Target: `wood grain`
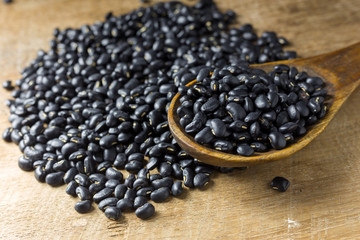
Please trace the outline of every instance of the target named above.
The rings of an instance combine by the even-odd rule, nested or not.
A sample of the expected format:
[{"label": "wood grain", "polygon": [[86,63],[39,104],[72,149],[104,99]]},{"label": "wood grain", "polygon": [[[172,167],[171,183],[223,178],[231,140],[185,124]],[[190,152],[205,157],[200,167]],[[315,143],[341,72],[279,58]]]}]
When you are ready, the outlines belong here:
[{"label": "wood grain", "polygon": [[[254,166],[245,171],[235,171],[229,174],[215,174],[206,191],[188,190],[182,198],[173,198],[165,203],[155,205],[157,212],[156,216],[148,221],[141,221],[131,213],[127,214],[118,222],[110,221],[97,209],[86,215],[80,215],[73,210],[76,200],[64,194],[65,187],[53,188],[37,182],[31,173],[22,172],[17,166],[17,158],[21,155],[16,145],[0,142],[1,159],[0,178],[0,239],[7,239],[360,239],[360,149],[359,145],[360,129],[360,89],[358,88],[349,98],[323,133],[309,145],[290,157],[280,161]],[[236,1],[224,0],[218,2],[221,9],[232,9],[239,14],[238,23],[252,22],[259,33],[265,30],[273,30],[291,40],[292,44],[288,49],[296,49],[301,57],[308,57],[338,49],[359,41],[360,37],[360,2],[356,0],[285,0],[281,1],[249,0]],[[14,4],[6,6],[0,3],[0,76],[1,82],[7,79],[17,80],[19,73],[36,55],[38,48],[46,49],[54,27],[78,27],[85,23],[89,24],[103,19],[104,14],[111,10],[116,14],[125,13],[140,6],[139,0],[87,0],[15,0]],[[268,185],[272,178],[279,175],[287,178],[292,182],[289,190],[283,194],[270,189]],[[9,126],[7,119],[9,115],[5,106],[1,105],[0,129]],[[0,88],[0,103],[11,95]]]}]

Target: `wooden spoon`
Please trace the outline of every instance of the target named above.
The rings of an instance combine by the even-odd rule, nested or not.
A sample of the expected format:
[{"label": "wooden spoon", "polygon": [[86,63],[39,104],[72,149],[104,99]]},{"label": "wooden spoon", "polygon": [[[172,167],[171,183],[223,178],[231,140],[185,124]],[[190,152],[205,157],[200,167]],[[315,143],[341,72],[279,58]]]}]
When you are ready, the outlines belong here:
[{"label": "wooden spoon", "polygon": [[[300,71],[305,71],[311,76],[320,76],[326,83],[326,88],[330,97],[325,102],[328,107],[328,112],[324,118],[314,125],[308,128],[307,134],[298,139],[291,145],[281,150],[272,150],[262,153],[256,153],[252,156],[248,157],[244,157],[239,155],[226,153],[205,147],[195,142],[193,137],[186,133],[179,122],[179,118],[176,113],[176,109],[180,105],[179,100],[179,93],[173,98],[168,111],[168,120],[170,129],[175,139],[182,149],[195,158],[202,162],[216,166],[233,167],[247,166],[280,159],[288,156],[303,148],[322,132],[333,118],[344,102],[356,88],[360,83],[360,42],[345,48],[330,53],[308,58],[274,62],[264,64],[252,65],[251,67],[263,69],[268,72],[272,70],[275,65],[282,64],[286,64],[290,66],[295,66]],[[195,84],[196,79],[188,84],[188,86]]]}]

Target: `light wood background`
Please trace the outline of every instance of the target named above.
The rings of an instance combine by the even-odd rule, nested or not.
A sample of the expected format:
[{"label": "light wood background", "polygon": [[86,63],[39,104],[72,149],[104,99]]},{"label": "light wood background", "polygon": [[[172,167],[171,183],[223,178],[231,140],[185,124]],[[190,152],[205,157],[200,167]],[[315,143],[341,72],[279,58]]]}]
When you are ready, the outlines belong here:
[{"label": "light wood background", "polygon": [[[45,184],[39,184],[31,173],[21,171],[16,164],[20,152],[15,144],[0,142],[0,239],[192,239],[360,239],[360,88],[358,88],[347,101],[324,132],[308,146],[287,159],[252,167],[245,171],[235,171],[230,174],[215,174],[206,191],[189,190],[180,198],[172,198],[168,202],[155,205],[157,213],[150,221],[141,221],[132,213],[128,213],[118,222],[109,221],[97,207],[90,214],[80,215],[72,209],[76,201],[64,193],[65,187],[52,188]],[[301,57],[308,57],[340,48],[360,41],[360,0],[355,0],[223,0],[217,2],[221,9],[234,9],[239,15],[237,24],[252,23],[257,31],[272,30],[288,38],[293,43],[288,49],[295,49]],[[140,6],[140,0],[15,0],[14,4],[8,5],[0,4],[0,82],[10,79],[15,80],[20,77],[19,73],[36,55],[38,48],[47,49],[48,43],[54,28],[78,27],[101,20],[109,10],[117,14],[125,13]],[[290,188],[284,193],[276,192],[269,187],[270,180],[277,175],[288,178],[291,182]],[[9,114],[4,102],[11,94],[0,88],[0,130],[10,125],[6,120]],[[193,0],[185,2],[193,4]]]}]

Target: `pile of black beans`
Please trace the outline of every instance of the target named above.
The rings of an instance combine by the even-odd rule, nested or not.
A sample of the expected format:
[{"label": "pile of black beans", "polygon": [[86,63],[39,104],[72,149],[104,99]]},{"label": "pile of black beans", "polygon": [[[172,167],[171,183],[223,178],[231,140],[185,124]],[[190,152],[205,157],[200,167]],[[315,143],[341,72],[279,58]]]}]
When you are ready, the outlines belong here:
[{"label": "pile of black beans", "polygon": [[282,149],[299,137],[306,133],[306,127],[313,124],[325,116],[327,107],[324,103],[327,93],[324,82],[321,78],[308,76],[307,72],[299,72],[296,68],[281,64],[275,66],[273,70],[268,73],[260,69],[250,68],[245,64],[212,69],[208,67],[202,68],[196,77],[196,83],[189,87],[183,86],[178,89],[182,95],[177,113],[180,118],[180,123],[184,128],[185,132],[193,136],[196,142],[223,152],[237,153],[243,156],[250,156],[257,152],[263,152],[269,149]]},{"label": "pile of black beans", "polygon": [[[187,6],[178,2],[158,3],[151,7],[141,8],[120,16],[106,15],[105,21],[83,26],[77,29],[68,28],[62,31],[56,28],[48,51],[39,51],[35,60],[22,71],[22,77],[16,81],[16,88],[11,92],[14,99],[6,101],[11,113],[9,119],[12,125],[3,132],[3,140],[18,144],[23,154],[18,161],[19,167],[26,171],[33,171],[37,180],[53,186],[67,185],[66,192],[72,196],[78,196],[80,200],[74,207],[80,213],[89,212],[94,201],[109,219],[118,220],[124,211],[134,211],[139,218],[146,219],[154,215],[154,206],[149,202],[163,202],[170,196],[179,196],[184,188],[203,188],[208,182],[213,171],[227,172],[233,169],[214,167],[198,162],[181,149],[174,140],[169,130],[167,119],[167,111],[170,101],[180,88],[195,78],[204,67],[219,68],[284,59],[295,58],[296,52],[282,50],[287,43],[285,38],[279,37],[273,32],[265,32],[258,37],[249,24],[229,29],[229,25],[235,21],[234,11],[220,12],[211,0],[202,0],[193,6]],[[5,83],[5,87],[11,90],[11,84]]]}]

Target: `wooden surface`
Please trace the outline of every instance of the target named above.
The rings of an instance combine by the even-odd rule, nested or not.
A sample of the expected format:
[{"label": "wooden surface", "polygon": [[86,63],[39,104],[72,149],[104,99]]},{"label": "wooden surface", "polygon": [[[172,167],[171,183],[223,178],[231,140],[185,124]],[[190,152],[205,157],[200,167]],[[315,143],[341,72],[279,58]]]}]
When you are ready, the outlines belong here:
[{"label": "wooden surface", "polygon": [[[132,213],[126,213],[120,222],[111,222],[97,209],[86,215],[81,215],[72,210],[76,200],[64,194],[65,186],[54,188],[38,183],[31,173],[22,172],[16,165],[20,152],[15,144],[0,143],[0,239],[211,239],[360,239],[360,91],[359,87],[349,98],[323,133],[309,145],[292,156],[280,161],[254,166],[245,171],[235,171],[229,174],[215,174],[206,190],[189,190],[180,198],[172,198],[167,203],[156,204],[157,213],[150,221],[141,221]],[[264,0],[218,1],[221,9],[232,9],[241,15],[238,19],[240,23],[252,22],[258,32],[265,30],[273,30],[286,37],[294,44],[287,49],[296,49],[301,57],[307,57],[338,49],[359,41],[360,37],[360,0],[319,0],[315,1],[295,0],[270,1]],[[85,23],[89,24],[102,19],[105,13],[111,10],[116,14],[124,13],[141,5],[138,0],[86,0],[15,0],[14,4],[7,6],[0,3],[0,80],[16,79],[20,76],[18,72],[34,58],[38,49],[47,47],[53,28],[78,27]],[[284,193],[276,192],[269,187],[270,180],[277,175],[288,178],[291,182],[290,188]],[[7,121],[8,112],[3,103],[0,107],[0,129],[10,126]],[[11,95],[0,88],[0,103]]]}]

